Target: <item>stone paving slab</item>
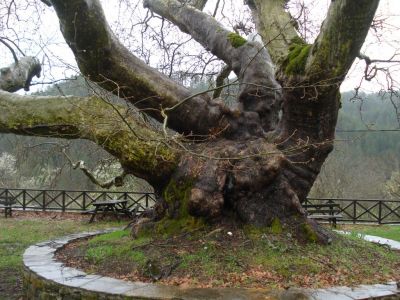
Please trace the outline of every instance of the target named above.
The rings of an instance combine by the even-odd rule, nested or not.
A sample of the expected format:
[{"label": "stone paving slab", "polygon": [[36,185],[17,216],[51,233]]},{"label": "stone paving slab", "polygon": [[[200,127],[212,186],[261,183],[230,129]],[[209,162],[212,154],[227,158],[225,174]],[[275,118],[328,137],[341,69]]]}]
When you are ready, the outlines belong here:
[{"label": "stone paving slab", "polygon": [[[132,290],[125,293],[122,295],[137,297],[141,299],[145,297],[145,299],[174,299],[197,300],[208,300],[212,299],[217,300],[251,300],[280,299],[291,299],[287,297],[282,297],[282,291],[260,290],[255,289],[223,288],[220,289],[216,288],[182,288],[171,286],[165,286],[146,283],[148,284],[140,283],[143,285],[141,288]],[[286,296],[294,294],[291,292],[287,292]],[[297,293],[295,299],[302,299],[297,297]]]},{"label": "stone paving slab", "polygon": [[325,291],[333,292],[338,295],[343,295],[349,298],[354,299],[370,299],[394,295],[400,292],[397,288],[397,284],[389,284],[387,285],[361,285],[353,288],[347,287],[334,287],[325,289]]},{"label": "stone paving slab", "polygon": [[87,289],[93,291],[94,291],[113,294],[123,294],[129,291],[139,288],[136,284],[132,282],[128,282],[112,278],[106,277],[102,277],[95,280],[94,280],[80,286],[80,288]]},{"label": "stone paving slab", "polygon": [[[23,255],[23,260],[25,267],[25,292],[28,299],[101,299],[132,299],[211,300],[264,300],[268,299],[287,300],[332,300],[377,299],[400,299],[400,287],[394,282],[385,284],[367,285],[361,285],[353,288],[347,287],[333,287],[325,289],[312,289],[292,288],[284,291],[276,290],[221,288],[184,288],[139,282],[128,282],[98,275],[88,275],[81,271],[64,266],[61,262],[57,262],[54,258],[55,251],[63,247],[70,241],[104,233],[112,232],[117,229],[110,229],[93,232],[86,232],[78,234],[72,234],[59,239],[41,243],[28,248]],[[389,246],[398,247],[395,243],[389,242]],[[373,242],[379,240],[374,237]]]},{"label": "stone paving slab", "polygon": [[37,256],[32,255],[28,256],[24,256],[23,258],[23,262],[25,266],[29,266],[31,267],[33,266],[48,265],[53,263],[56,262],[54,258],[47,256]]},{"label": "stone paving slab", "polygon": [[84,272],[84,275],[79,275],[71,277],[65,277],[53,279],[54,282],[71,287],[80,287],[92,281],[93,281],[97,280],[103,276],[99,275],[86,275]]},{"label": "stone paving slab", "polygon": [[328,300],[350,300],[359,299],[357,298],[349,297],[349,296],[336,291],[334,291],[319,289],[321,290],[316,290],[309,292],[309,295],[311,299],[316,300],[323,300],[321,299]]},{"label": "stone paving slab", "polygon": [[25,251],[23,257],[30,256],[47,256],[48,254],[52,254],[56,252],[57,248],[53,248],[46,246],[39,246],[41,247],[35,246],[31,246]]},{"label": "stone paving slab", "polygon": [[63,263],[54,261],[50,263],[37,265],[37,264],[29,266],[31,267],[29,268],[37,273],[49,272],[54,271],[60,272],[61,268],[63,267]]}]

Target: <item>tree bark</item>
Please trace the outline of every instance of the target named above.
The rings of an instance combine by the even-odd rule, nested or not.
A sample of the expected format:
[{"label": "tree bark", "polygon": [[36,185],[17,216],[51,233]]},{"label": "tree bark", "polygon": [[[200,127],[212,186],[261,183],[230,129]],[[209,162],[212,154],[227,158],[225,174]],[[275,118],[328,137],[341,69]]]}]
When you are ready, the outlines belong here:
[{"label": "tree bark", "polygon": [[[355,2],[350,0],[343,0],[339,1],[332,1],[329,10],[318,37],[312,46],[307,63],[305,72],[307,76],[313,84],[317,83],[321,84],[339,86],[343,80],[354,61],[358,55],[367,35],[376,11],[379,4],[379,0],[363,0]],[[322,78],[324,82],[320,82]]]},{"label": "tree bark", "polygon": [[[107,103],[97,97],[44,97],[22,96],[0,91],[0,131],[22,134],[90,139],[119,159],[125,172],[145,179],[154,186],[159,200],[151,217],[165,227],[178,223],[182,228],[195,220],[216,221],[227,218],[248,224],[267,226],[276,221],[285,222],[294,229],[300,238],[327,243],[330,239],[330,234],[307,218],[301,206],[333,145],[334,134],[340,102],[339,87],[359,51],[366,36],[379,0],[332,0],[327,17],[314,44],[310,46],[298,36],[290,16],[285,9],[286,0],[271,1],[247,0],[265,45],[245,39],[227,30],[212,17],[201,11],[207,1],[144,0],[144,5],[190,35],[213,54],[225,62],[237,75],[240,86],[237,109],[229,109],[218,99],[211,99],[205,94],[192,95],[190,91],[147,66],[125,48],[111,31],[105,19],[99,0],[50,0],[60,20],[61,30],[77,61],[82,73],[103,87],[132,103],[164,125],[181,133],[208,136],[204,141],[184,140],[174,135],[170,140],[139,122],[124,107]],[[12,91],[16,88],[24,87],[36,73],[29,71],[21,81],[18,76],[0,76],[0,88]],[[11,78],[12,84],[7,83],[6,77]]]},{"label": "tree bark", "polygon": [[246,0],[245,2],[251,10],[258,32],[261,36],[264,43],[269,50],[272,58],[275,64],[279,65],[282,59],[286,58],[289,53],[289,49],[291,44],[299,39],[299,36],[294,26],[294,20],[285,9],[285,7],[288,1],[284,0],[264,1],[266,0]]},{"label": "tree bark", "polygon": [[40,77],[41,67],[40,62],[36,58],[27,56],[22,58],[8,67],[0,68],[0,90],[12,92],[16,92],[22,88],[28,92],[33,76]]}]

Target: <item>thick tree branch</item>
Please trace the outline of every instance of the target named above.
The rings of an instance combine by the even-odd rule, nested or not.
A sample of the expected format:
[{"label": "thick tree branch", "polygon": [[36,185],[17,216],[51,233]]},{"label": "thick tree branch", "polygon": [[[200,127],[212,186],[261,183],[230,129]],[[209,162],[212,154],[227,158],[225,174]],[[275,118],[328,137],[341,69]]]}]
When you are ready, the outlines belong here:
[{"label": "thick tree branch", "polygon": [[305,150],[289,157],[297,166],[291,170],[286,170],[286,176],[290,179],[301,176],[302,180],[297,179],[298,191],[302,191],[302,199],[306,196],[308,189],[301,188],[301,180],[313,182],[327,156],[332,149],[338,113],[340,106],[340,86],[365,40],[379,2],[379,0],[362,0],[358,1],[346,0],[336,0],[331,2],[327,17],[322,26],[320,34],[313,45],[307,45],[300,41],[295,43],[280,69],[287,86],[283,110],[283,114],[279,129],[280,134],[277,142],[284,140],[280,147],[286,149],[296,146],[303,145]]},{"label": "thick tree branch", "polygon": [[244,110],[258,113],[258,116],[253,114],[253,118],[260,118],[264,129],[267,131],[273,129],[276,123],[278,111],[280,106],[280,86],[275,79],[275,71],[267,50],[259,43],[255,41],[248,41],[237,34],[229,31],[211,16],[189,6],[185,6],[175,0],[145,0],[144,5],[152,11],[167,19],[180,28],[180,30],[191,35],[194,39],[216,56],[224,61],[237,75],[241,84],[241,89],[239,93],[239,100],[242,102]]},{"label": "thick tree branch", "polygon": [[307,77],[313,82],[327,81],[332,84],[340,85],[354,61],[358,55],[367,35],[380,0],[361,0],[359,1],[345,0],[332,1],[326,18],[323,24],[319,35],[311,49],[305,71]]},{"label": "thick tree branch", "polygon": [[[72,139],[81,138],[91,140],[119,159],[124,169],[156,186],[165,180],[174,169],[178,158],[177,153],[163,143],[161,135],[140,124],[131,116],[127,113],[125,107],[115,106],[111,107],[108,103],[97,97],[71,97],[51,96],[47,97],[23,96],[0,91],[0,132]],[[129,127],[120,119],[120,115],[125,115],[125,121],[129,123]],[[120,114],[115,113],[115,109],[119,110]]]},{"label": "thick tree branch", "polygon": [[0,68],[0,90],[4,90],[9,92],[13,92],[17,91],[22,88],[29,92],[29,88],[32,78],[35,76],[40,77],[41,70],[41,66],[39,61],[33,57],[27,56],[22,58],[8,67]]},{"label": "thick tree branch", "polygon": [[12,54],[14,59],[15,64],[16,63],[18,62],[18,58],[14,50],[4,39],[0,38],[0,43],[1,43],[6,47],[7,47]]},{"label": "thick tree branch", "polygon": [[336,0],[331,2],[329,10],[318,37],[313,45],[297,43],[292,49],[281,69],[290,80],[286,80],[286,85],[292,88],[287,90],[281,125],[284,139],[293,135],[297,138],[310,144],[317,143],[330,144],[334,137],[334,130],[337,119],[337,113],[340,106],[340,95],[339,88],[354,60],[359,54],[373,19],[379,0],[362,0],[358,1],[346,0]]},{"label": "thick tree branch", "polygon": [[[191,92],[147,65],[131,53],[120,43],[110,29],[107,23],[99,0],[51,0],[60,21],[61,30],[77,61],[79,67],[83,74],[93,81],[98,83],[104,88],[131,102],[148,114],[162,122],[163,120],[161,109],[174,106],[181,100],[191,96]],[[175,110],[169,112],[169,121],[168,126],[176,131],[185,133],[208,134],[211,129],[219,125],[224,109],[221,104],[215,103],[206,95],[200,95],[192,98]]]},{"label": "thick tree branch", "polygon": [[292,43],[300,38],[293,24],[293,19],[285,9],[285,6],[288,0],[247,0],[246,3],[251,10],[256,26],[258,32],[261,36],[265,45],[267,45],[268,49],[273,61],[277,66],[289,53],[289,48]]}]

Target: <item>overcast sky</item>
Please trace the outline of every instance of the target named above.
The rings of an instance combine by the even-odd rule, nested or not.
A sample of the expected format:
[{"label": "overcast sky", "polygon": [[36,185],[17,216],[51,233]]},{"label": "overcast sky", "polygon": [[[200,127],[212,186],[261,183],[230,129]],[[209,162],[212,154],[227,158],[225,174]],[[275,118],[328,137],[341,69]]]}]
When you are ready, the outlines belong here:
[{"label": "overcast sky", "polygon": [[[78,71],[72,54],[60,34],[58,20],[53,10],[42,4],[39,10],[29,9],[25,11],[19,11],[19,20],[11,20],[9,25],[10,29],[5,28],[3,21],[2,35],[9,36],[15,33],[19,33],[21,40],[21,46],[28,55],[37,55],[44,63],[44,76],[41,80],[48,81],[68,77]],[[375,32],[371,31],[364,45],[362,52],[373,58],[388,59],[400,50],[400,0],[382,0],[376,17],[384,21],[384,27]],[[139,32],[131,32],[130,36],[126,34],[132,28],[139,28],[133,26],[135,17],[140,17],[144,15],[145,11],[140,4],[134,7],[127,5],[136,1],[107,0],[103,2],[105,13],[113,29],[123,38],[123,42],[134,48],[130,43],[138,36]],[[311,29],[310,40],[315,36],[321,22],[325,16],[330,0],[307,0],[303,1],[308,5],[308,19]],[[342,91],[351,90],[359,84],[365,66],[363,62],[356,61],[347,79],[342,85]],[[218,13],[219,17],[230,15],[237,19],[245,19],[245,13],[241,5],[242,1],[226,1],[224,8],[225,14]],[[375,80],[363,84],[363,90],[367,92],[373,92],[378,90],[387,83],[385,76],[379,76]],[[2,49],[0,56],[0,67],[5,66],[12,62],[12,58],[6,49]],[[400,78],[400,68],[398,64],[390,67],[393,78],[398,82]],[[153,57],[149,62],[156,67],[161,54],[153,52]],[[212,13],[214,9],[216,1],[210,0],[205,11]],[[294,3],[291,9],[293,16],[298,11],[298,7]],[[229,28],[229,21],[226,17],[224,21]],[[16,0],[20,1],[30,1],[28,0]]]}]

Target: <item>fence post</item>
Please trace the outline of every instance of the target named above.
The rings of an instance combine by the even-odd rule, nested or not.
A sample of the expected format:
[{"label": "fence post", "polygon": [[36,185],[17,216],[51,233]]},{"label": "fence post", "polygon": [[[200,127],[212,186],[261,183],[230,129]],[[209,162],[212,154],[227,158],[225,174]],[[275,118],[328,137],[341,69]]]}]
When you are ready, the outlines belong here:
[{"label": "fence post", "polygon": [[356,222],[356,200],[353,200],[353,224],[357,223]]},{"label": "fence post", "polygon": [[65,212],[66,209],[65,204],[66,197],[65,196],[65,191],[62,191],[62,212]]},{"label": "fence post", "polygon": [[22,207],[25,212],[26,208],[26,190],[24,190],[26,189],[22,190],[22,198],[23,196],[22,202],[23,200],[22,204]]},{"label": "fence post", "polygon": [[45,211],[46,209],[46,202],[45,195],[46,191],[43,190],[42,193],[43,193],[42,202],[42,210]]},{"label": "fence post", "polygon": [[146,204],[146,209],[149,208],[149,194],[147,193],[145,194]]},{"label": "fence post", "polygon": [[83,194],[83,198],[82,209],[85,210],[86,210],[86,193],[84,190]]},{"label": "fence post", "polygon": [[378,224],[382,224],[382,201],[379,201],[378,204]]}]

